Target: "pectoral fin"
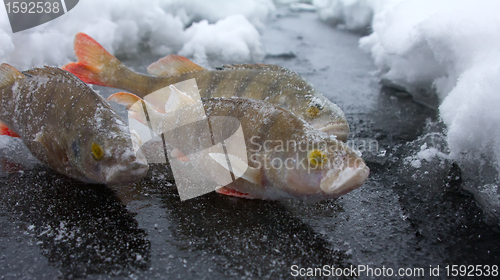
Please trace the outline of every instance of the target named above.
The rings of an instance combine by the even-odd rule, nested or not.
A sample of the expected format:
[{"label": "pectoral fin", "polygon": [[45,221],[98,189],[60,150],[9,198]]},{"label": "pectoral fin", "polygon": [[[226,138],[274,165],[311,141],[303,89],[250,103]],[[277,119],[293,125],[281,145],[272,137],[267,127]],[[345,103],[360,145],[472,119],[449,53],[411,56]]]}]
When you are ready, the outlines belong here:
[{"label": "pectoral fin", "polygon": [[229,168],[225,154],[219,153],[209,153],[209,156],[222,166],[233,173],[237,178],[242,178],[252,183],[257,185],[261,185],[261,174],[260,170],[249,166],[242,160],[234,155],[228,154],[229,159],[231,168]]},{"label": "pectoral fin", "polygon": [[45,149],[48,153],[48,155],[57,159],[64,163],[68,162],[68,158],[66,153],[65,151],[58,142],[54,140],[54,139],[50,134],[46,133],[44,129],[42,128],[36,135],[34,141],[40,143]]}]

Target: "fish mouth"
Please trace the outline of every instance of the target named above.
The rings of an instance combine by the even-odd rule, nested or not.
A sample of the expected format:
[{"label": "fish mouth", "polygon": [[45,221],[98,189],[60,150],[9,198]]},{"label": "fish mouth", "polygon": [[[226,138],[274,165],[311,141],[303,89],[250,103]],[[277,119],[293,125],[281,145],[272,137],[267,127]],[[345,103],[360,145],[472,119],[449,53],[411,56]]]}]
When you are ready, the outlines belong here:
[{"label": "fish mouth", "polygon": [[137,181],[146,176],[149,168],[148,164],[144,161],[137,159],[136,160],[126,165],[121,166],[114,168],[110,170],[105,175],[105,180],[106,184],[126,184],[133,183]]},{"label": "fish mouth", "polygon": [[368,177],[369,173],[369,169],[363,162],[357,167],[348,167],[340,171],[336,170],[329,170],[321,180],[320,184],[320,188],[326,193],[330,195],[336,195],[340,196],[349,192],[359,187],[364,184]]},{"label": "fish mouth", "polygon": [[349,125],[346,123],[333,123],[319,129],[319,130],[328,134],[332,134],[337,136],[337,140],[344,142],[348,140],[350,132]]}]

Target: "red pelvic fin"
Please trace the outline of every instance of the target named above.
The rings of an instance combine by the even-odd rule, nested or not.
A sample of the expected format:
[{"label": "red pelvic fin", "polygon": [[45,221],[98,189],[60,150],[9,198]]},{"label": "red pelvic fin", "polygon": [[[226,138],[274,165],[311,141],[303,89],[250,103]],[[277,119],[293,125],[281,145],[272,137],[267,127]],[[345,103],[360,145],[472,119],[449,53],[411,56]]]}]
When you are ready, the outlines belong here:
[{"label": "red pelvic fin", "polygon": [[217,193],[230,196],[243,198],[250,199],[257,199],[257,198],[247,193],[243,193],[235,190],[226,188],[227,187],[217,188],[216,191]]},{"label": "red pelvic fin", "polygon": [[0,135],[5,135],[13,137],[19,137],[20,139],[20,136],[4,124],[0,122]]}]

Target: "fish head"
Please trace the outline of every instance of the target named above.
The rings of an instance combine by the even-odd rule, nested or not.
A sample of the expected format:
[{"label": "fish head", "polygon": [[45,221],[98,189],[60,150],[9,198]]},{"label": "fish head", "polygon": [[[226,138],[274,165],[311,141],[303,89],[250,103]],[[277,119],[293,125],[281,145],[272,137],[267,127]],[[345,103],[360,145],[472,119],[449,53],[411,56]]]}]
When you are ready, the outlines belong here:
[{"label": "fish head", "polygon": [[270,153],[269,160],[267,166],[264,170],[263,182],[269,186],[274,186],[285,192],[291,196],[306,201],[316,201],[327,199],[337,198],[361,186],[367,180],[369,173],[369,169],[359,155],[344,143],[328,136],[324,138],[316,140],[310,140],[303,143],[294,143],[287,145],[285,150],[281,149]]},{"label": "fish head", "polygon": [[136,134],[130,134],[128,127],[121,120],[111,119],[100,119],[106,125],[90,125],[80,129],[76,137],[68,140],[68,159],[75,168],[82,174],[83,180],[94,183],[113,184],[125,184],[134,182],[145,176],[148,170],[148,165],[145,157],[140,153],[136,154],[133,148],[134,141],[139,141]]},{"label": "fish head", "polygon": [[345,118],[343,111],[336,105],[320,94],[314,96],[314,97],[303,110],[302,114],[302,118],[308,122],[313,127],[330,135],[335,135],[337,139],[343,142],[346,142],[349,136],[350,132],[349,126]]}]

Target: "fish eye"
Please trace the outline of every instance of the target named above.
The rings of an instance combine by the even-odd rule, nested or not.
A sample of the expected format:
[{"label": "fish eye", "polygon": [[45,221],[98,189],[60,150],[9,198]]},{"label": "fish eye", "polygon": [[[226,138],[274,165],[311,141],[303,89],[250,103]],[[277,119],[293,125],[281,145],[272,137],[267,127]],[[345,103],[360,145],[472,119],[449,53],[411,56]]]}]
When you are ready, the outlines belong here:
[{"label": "fish eye", "polygon": [[318,117],[322,108],[316,104],[314,105],[309,106],[307,110],[306,109],[307,116],[311,117],[312,118]]},{"label": "fish eye", "polygon": [[91,147],[93,157],[95,158],[93,159],[100,160],[104,155],[104,151],[102,147],[98,144],[94,142]]},{"label": "fish eye", "polygon": [[311,165],[316,166],[320,165],[321,166],[327,159],[326,155],[321,151],[317,149],[312,149],[314,150],[309,151],[308,156],[308,161]]}]

